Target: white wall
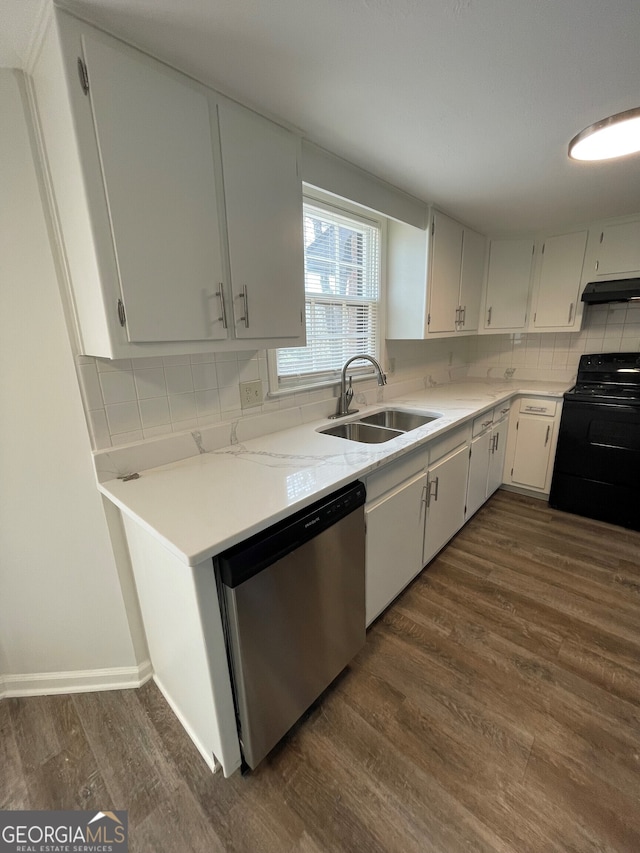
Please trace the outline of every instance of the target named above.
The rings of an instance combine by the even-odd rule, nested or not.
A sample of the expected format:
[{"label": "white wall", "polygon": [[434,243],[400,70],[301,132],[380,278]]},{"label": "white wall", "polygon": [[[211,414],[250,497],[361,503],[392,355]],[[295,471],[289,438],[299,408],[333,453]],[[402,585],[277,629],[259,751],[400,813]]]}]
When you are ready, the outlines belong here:
[{"label": "white wall", "polygon": [[[23,81],[19,72],[0,70],[0,322],[0,651],[0,696],[3,675],[7,692],[21,692],[21,686],[39,693],[39,687],[91,687],[91,677],[81,671],[122,669],[111,680],[125,682],[137,672],[137,664],[101,500],[92,473],[91,450],[43,212],[22,96]],[[39,674],[69,673],[61,682],[32,676]],[[110,675],[102,673],[102,683],[110,683]]]}]

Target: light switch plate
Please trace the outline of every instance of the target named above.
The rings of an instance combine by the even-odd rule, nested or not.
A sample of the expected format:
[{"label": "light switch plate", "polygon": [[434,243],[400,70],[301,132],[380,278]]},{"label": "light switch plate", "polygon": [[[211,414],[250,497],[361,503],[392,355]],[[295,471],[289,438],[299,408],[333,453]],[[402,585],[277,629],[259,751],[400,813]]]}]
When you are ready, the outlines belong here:
[{"label": "light switch plate", "polygon": [[242,382],[239,384],[242,409],[243,408],[247,408],[263,404],[263,388],[261,380],[257,380],[253,381]]}]

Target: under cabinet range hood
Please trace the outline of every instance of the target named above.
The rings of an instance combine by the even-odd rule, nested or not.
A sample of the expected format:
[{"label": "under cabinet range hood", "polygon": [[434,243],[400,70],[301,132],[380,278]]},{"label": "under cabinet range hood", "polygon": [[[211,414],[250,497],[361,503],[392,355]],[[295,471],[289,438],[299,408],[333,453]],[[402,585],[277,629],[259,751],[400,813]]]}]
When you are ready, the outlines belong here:
[{"label": "under cabinet range hood", "polygon": [[624,302],[636,300],[640,300],[640,278],[630,278],[628,279],[612,280],[591,282],[586,285],[581,297],[582,301],[589,304],[601,304],[615,302]]}]

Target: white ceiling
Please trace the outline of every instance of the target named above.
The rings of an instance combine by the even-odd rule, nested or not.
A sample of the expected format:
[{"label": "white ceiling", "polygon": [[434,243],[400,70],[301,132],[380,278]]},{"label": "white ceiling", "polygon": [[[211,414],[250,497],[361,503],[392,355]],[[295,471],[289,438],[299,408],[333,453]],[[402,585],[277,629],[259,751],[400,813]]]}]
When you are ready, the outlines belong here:
[{"label": "white ceiling", "polygon": [[[235,98],[301,129],[307,137],[416,196],[489,233],[516,233],[569,226],[598,218],[640,211],[640,154],[611,164],[580,164],[567,160],[567,141],[593,121],[640,104],[640,0],[267,0],[65,0],[64,5]],[[9,19],[36,12],[42,0],[0,0],[0,65],[16,64],[25,50],[25,24],[5,28],[5,9]],[[7,44],[14,33],[16,45]]]}]

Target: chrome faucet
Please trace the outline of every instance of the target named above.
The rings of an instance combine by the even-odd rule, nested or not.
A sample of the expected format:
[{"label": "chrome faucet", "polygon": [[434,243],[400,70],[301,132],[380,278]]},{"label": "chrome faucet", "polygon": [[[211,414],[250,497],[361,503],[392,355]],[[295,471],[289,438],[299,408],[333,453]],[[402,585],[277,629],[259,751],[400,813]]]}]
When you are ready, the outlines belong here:
[{"label": "chrome faucet", "polygon": [[346,384],[346,372],[349,365],[354,361],[363,359],[371,362],[377,373],[377,381],[379,386],[384,386],[387,382],[386,377],[378,361],[370,355],[365,354],[363,355],[356,355],[348,359],[343,366],[341,374],[341,389],[336,413],[330,416],[331,419],[335,419],[359,412],[356,410],[348,410],[353,397],[352,376],[349,377],[349,385],[347,389]]}]

